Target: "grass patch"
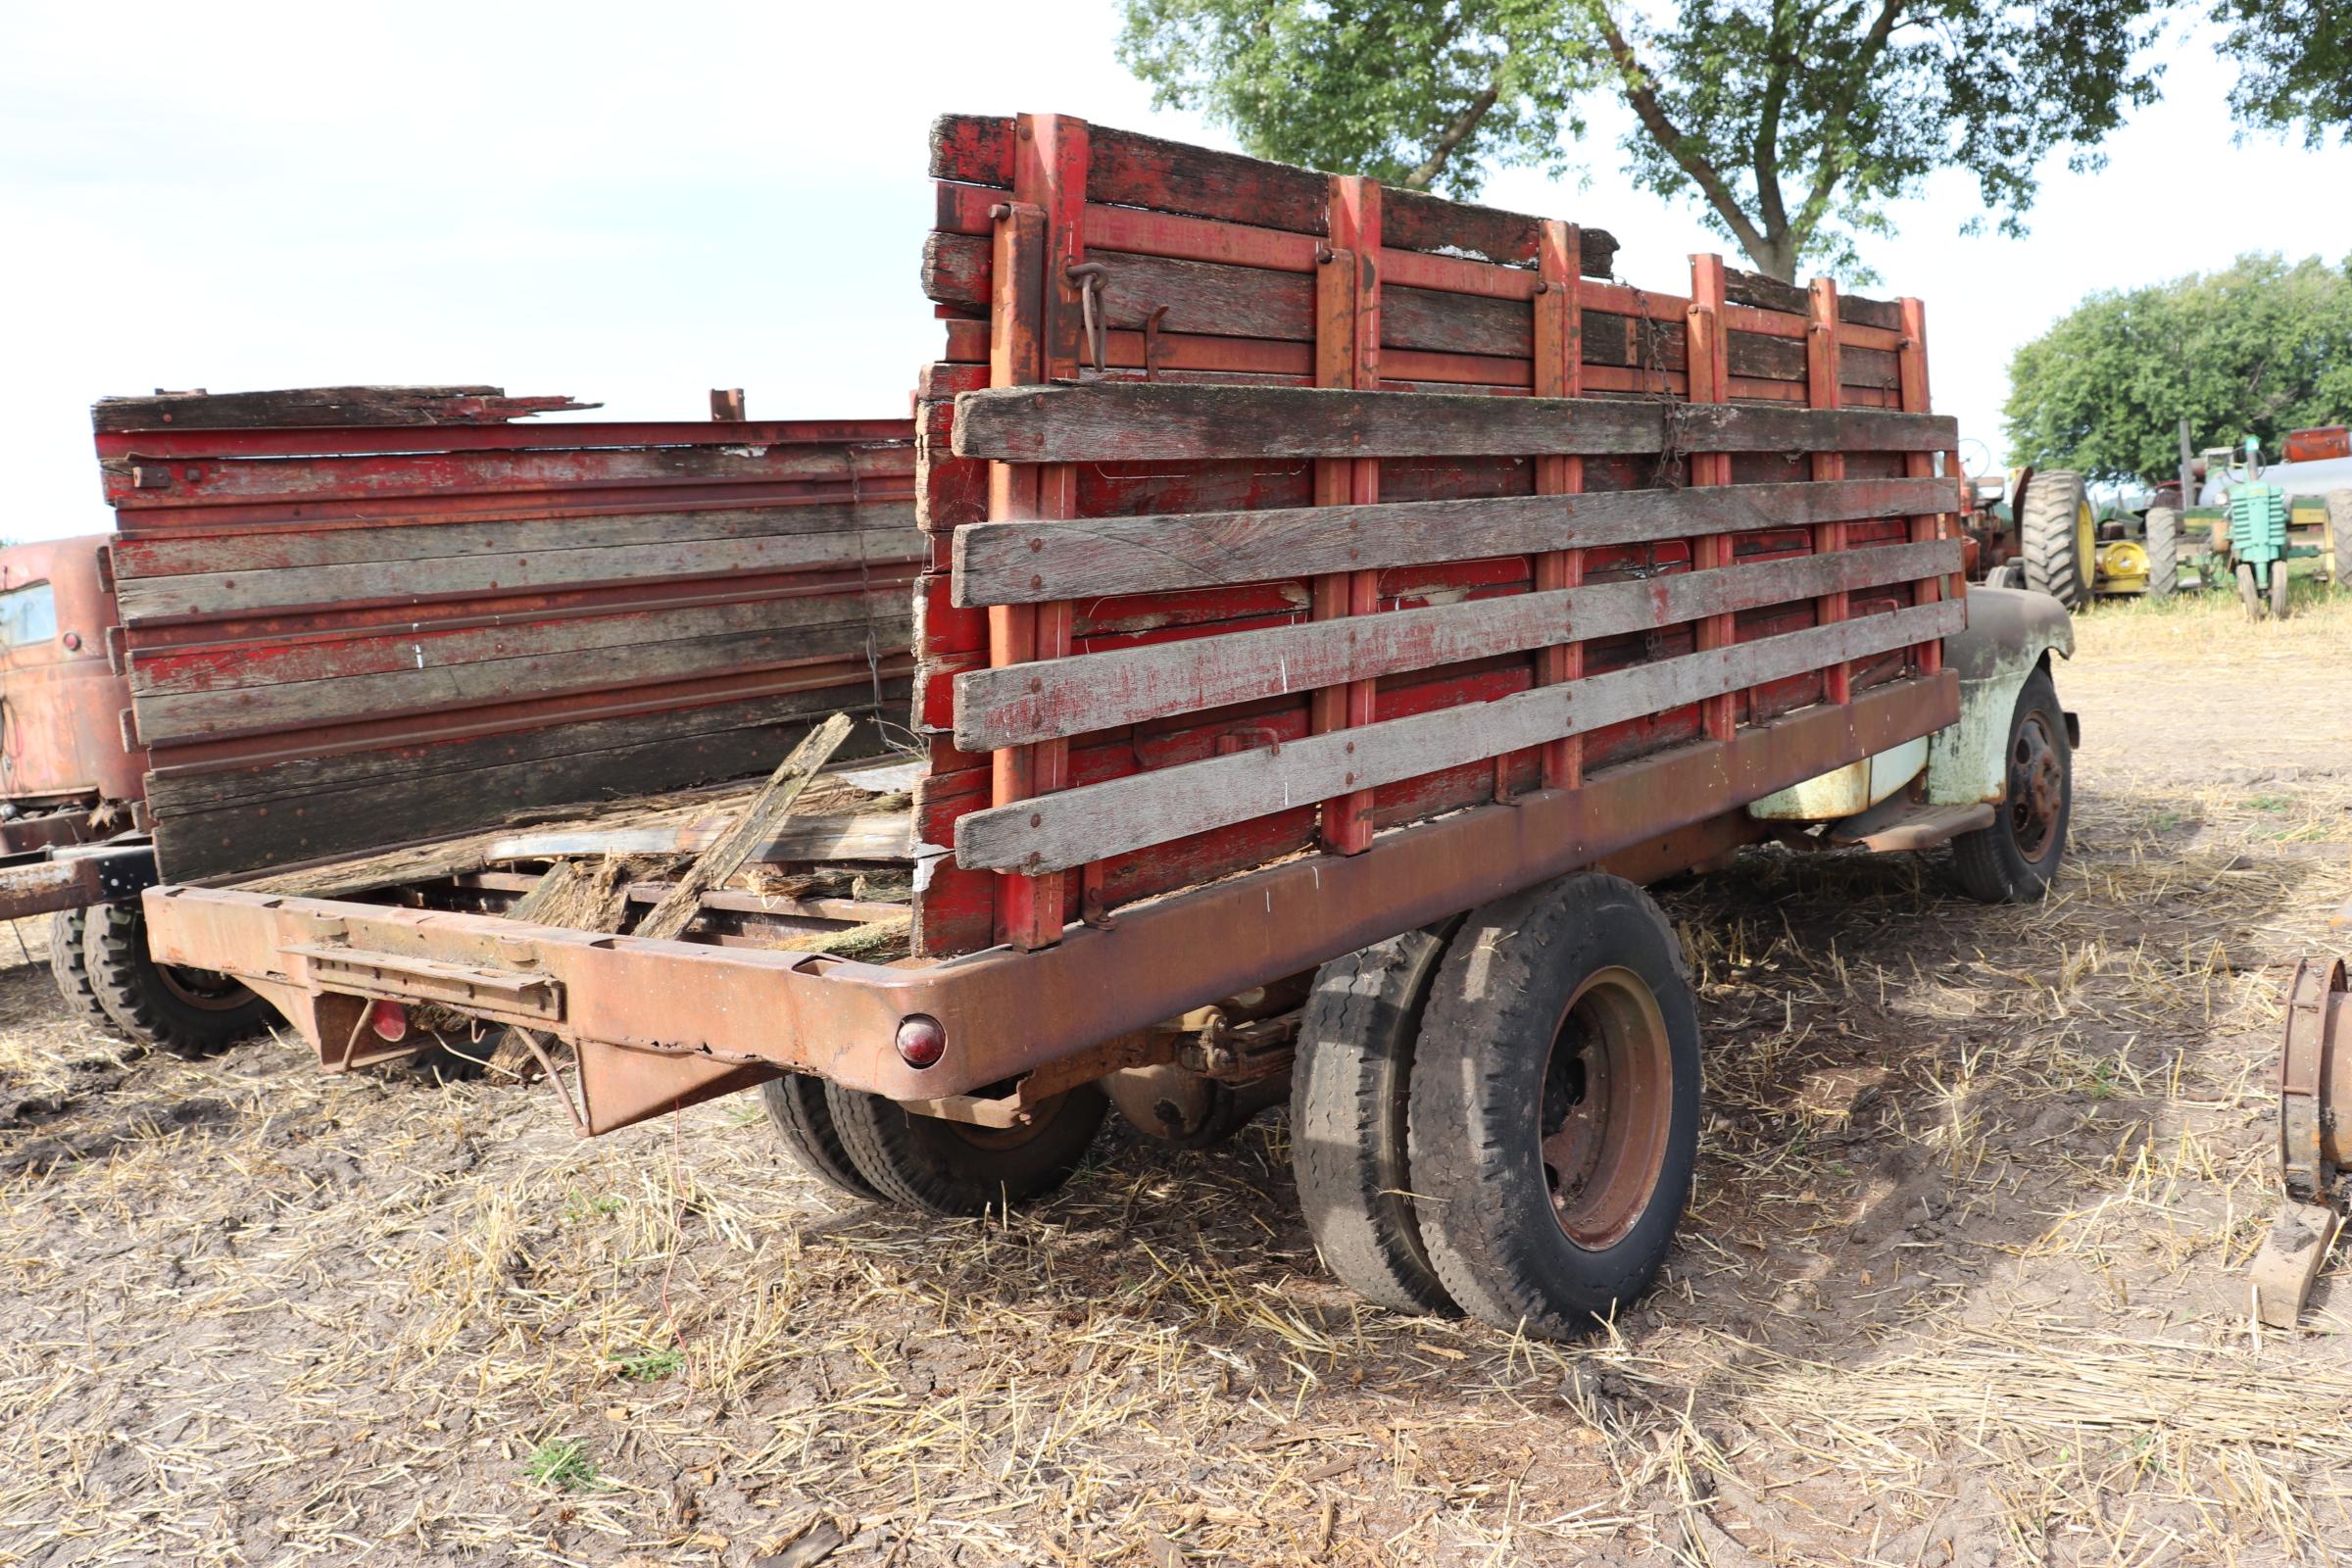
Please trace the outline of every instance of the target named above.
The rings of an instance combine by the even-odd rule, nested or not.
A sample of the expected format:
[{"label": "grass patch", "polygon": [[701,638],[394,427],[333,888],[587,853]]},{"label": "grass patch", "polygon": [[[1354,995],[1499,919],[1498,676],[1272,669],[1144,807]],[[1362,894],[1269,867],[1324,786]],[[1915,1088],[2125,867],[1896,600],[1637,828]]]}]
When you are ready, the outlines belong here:
[{"label": "grass patch", "polygon": [[570,1492],[589,1490],[602,1485],[601,1479],[579,1441],[552,1440],[541,1445],[525,1459],[524,1470],[529,1479],[552,1490]]},{"label": "grass patch", "polygon": [[682,1369],[685,1364],[684,1352],[674,1345],[613,1357],[614,1366],[624,1378],[641,1383],[656,1382],[670,1376]]}]

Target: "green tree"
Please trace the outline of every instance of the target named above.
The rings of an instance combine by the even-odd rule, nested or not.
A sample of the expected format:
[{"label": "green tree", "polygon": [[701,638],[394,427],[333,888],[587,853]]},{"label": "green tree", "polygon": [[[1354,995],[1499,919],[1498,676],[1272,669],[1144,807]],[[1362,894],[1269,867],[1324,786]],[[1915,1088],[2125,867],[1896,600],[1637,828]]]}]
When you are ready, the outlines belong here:
[{"label": "green tree", "polygon": [[2222,47],[2240,64],[2242,74],[2231,94],[2231,105],[2242,123],[2285,134],[2299,127],[2307,146],[2323,146],[2331,129],[2339,140],[2352,142],[2352,8],[2337,0],[2220,0],[2211,17],[2228,30]]},{"label": "green tree", "polygon": [[1650,21],[1618,0],[1126,0],[1120,55],[1167,106],[1196,107],[1234,128],[1252,153],[1471,197],[1491,165],[1532,166],[1565,173],[1587,125],[1579,107],[1603,94],[1632,112],[1625,143],[1636,181],[1664,196],[1696,199],[1706,220],[1769,275],[1791,281],[1807,263],[1860,276],[1855,237],[1888,232],[1887,207],[1947,166],[1975,174],[1986,216],[2018,234],[2044,157],[2065,146],[2073,169],[2096,167],[2095,147],[2131,108],[2153,100],[2158,69],[2140,61],[2163,0],[2029,0],[1987,7],[1959,0],[1685,0],[1671,20]]},{"label": "green tree", "polygon": [[2178,471],[2178,420],[2186,416],[2199,446],[2232,443],[2251,433],[2273,450],[2283,431],[2352,417],[2352,260],[2337,268],[2313,257],[2290,266],[2275,253],[2243,256],[2228,269],[2134,290],[2097,292],[2013,355],[2005,416],[2012,462],[2077,468],[2098,478],[2161,480]]}]

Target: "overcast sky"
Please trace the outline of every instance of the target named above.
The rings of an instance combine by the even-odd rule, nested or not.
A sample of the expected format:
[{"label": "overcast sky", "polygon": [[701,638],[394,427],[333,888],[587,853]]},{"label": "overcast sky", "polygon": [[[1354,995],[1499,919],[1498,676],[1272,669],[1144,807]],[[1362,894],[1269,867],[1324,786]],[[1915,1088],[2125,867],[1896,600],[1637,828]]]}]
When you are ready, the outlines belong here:
[{"label": "overcast sky", "polygon": [[[1226,146],[1231,139],[1186,117],[1159,113],[1113,58],[1114,0],[995,5],[660,6],[579,0],[554,6],[13,6],[0,66],[0,228],[9,282],[0,329],[0,447],[9,479],[0,535],[24,539],[105,529],[85,416],[96,396],[200,386],[216,391],[366,382],[479,382],[601,401],[618,416],[703,418],[710,386],[745,386],[755,417],[896,415],[938,335],[915,277],[928,214],[924,127],[935,113],[1044,110]],[[2028,240],[1958,237],[1972,191],[1953,175],[1899,212],[1900,234],[1868,250],[1887,288],[1927,300],[1936,405],[1996,449],[2008,354],[2088,291],[2214,268],[2248,247],[2342,260],[2352,249],[2352,153],[2234,143],[2224,101],[2230,77],[2194,35],[2174,40],[2166,98],[2110,142],[2111,168],[2090,177],[2050,170]],[[1596,124],[1584,187],[1503,172],[1484,199],[1615,231],[1622,276],[1668,290],[1686,282],[1689,251],[1722,249],[1687,211],[1625,188],[1607,120]]]}]

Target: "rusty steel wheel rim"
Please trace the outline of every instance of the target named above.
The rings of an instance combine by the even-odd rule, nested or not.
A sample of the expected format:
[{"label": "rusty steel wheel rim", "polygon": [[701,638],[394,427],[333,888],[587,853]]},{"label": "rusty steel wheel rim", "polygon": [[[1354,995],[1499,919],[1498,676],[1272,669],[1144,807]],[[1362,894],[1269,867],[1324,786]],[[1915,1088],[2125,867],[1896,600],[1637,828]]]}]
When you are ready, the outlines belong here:
[{"label": "rusty steel wheel rim", "polygon": [[213,1011],[230,1011],[244,1004],[248,995],[241,983],[221,972],[158,964],[156,971],[165,989],[175,998],[193,1007]]},{"label": "rusty steel wheel rim", "polygon": [[1624,1239],[1650,1205],[1671,1138],[1673,1072],[1670,1039],[1655,997],[1645,982],[1629,968],[1610,967],[1589,977],[1567,1004],[1549,1049],[1541,1093],[1538,1125],[1540,1152],[1555,1219],[1570,1242],[1585,1250],[1600,1250]]},{"label": "rusty steel wheel rim", "polygon": [[2008,767],[2007,800],[2011,830],[2018,852],[2031,863],[2044,858],[2064,806],[2064,771],[2045,714],[2037,711],[2028,715],[2012,742]]}]

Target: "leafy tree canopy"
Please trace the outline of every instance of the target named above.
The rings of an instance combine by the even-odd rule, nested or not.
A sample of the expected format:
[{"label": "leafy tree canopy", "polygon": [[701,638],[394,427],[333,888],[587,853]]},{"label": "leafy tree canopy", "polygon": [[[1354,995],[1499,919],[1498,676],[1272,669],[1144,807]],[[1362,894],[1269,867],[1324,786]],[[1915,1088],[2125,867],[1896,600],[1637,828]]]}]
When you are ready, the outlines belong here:
[{"label": "leafy tree canopy", "polygon": [[2282,432],[2352,418],[2352,260],[2333,268],[2313,257],[2290,266],[2275,253],[2243,256],[2226,270],[2125,292],[2097,292],[2013,355],[2005,416],[2012,462],[2081,469],[2097,478],[2160,480],[2178,472],[2178,420],[2187,416],[2198,447],[2233,444],[2251,433],[2274,451]]},{"label": "leafy tree canopy", "polygon": [[2340,140],[2352,141],[2352,8],[2338,0],[2220,0],[2212,19],[2228,29],[2223,49],[2239,63],[2242,74],[2230,96],[2234,113],[2248,126],[2286,133],[2299,127],[2307,146],[2324,146],[2331,129]]},{"label": "leafy tree canopy", "polygon": [[1986,216],[2014,234],[2036,192],[2036,165],[2063,146],[2077,170],[2096,166],[2095,144],[2155,94],[2158,68],[2141,63],[2163,0],[2024,0],[1986,6],[1959,0],[1686,0],[1669,17],[1638,12],[1621,0],[1126,0],[1120,55],[1166,105],[1202,108],[1257,154],[1471,197],[1492,164],[1568,172],[1586,127],[1579,108],[1597,94],[1622,102],[1635,119],[1624,142],[1636,180],[1663,196],[1696,198],[1710,226],[1738,244],[1759,270],[1792,282],[1800,266],[1827,267],[1864,282],[1854,238],[1888,231],[1886,208],[1948,166],[1976,175]]}]

